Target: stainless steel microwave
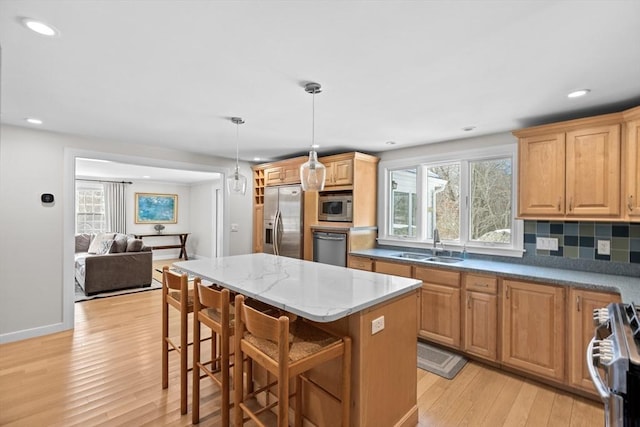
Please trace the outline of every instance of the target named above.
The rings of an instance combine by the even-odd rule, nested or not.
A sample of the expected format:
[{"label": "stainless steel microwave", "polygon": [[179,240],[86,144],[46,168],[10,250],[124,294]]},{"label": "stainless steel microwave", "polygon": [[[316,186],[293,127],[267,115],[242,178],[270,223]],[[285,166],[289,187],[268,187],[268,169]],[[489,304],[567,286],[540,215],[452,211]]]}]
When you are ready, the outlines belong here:
[{"label": "stainless steel microwave", "polygon": [[353,218],[352,210],[353,200],[352,193],[346,194],[328,194],[319,196],[318,213],[318,220],[323,221],[328,221],[351,222]]}]

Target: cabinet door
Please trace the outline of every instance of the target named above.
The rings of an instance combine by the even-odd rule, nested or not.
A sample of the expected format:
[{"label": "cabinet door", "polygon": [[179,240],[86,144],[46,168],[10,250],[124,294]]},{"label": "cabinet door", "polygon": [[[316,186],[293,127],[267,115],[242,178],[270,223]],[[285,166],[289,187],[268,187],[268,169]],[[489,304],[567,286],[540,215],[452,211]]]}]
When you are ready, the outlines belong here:
[{"label": "cabinet door", "polygon": [[253,226],[253,233],[254,253],[259,253],[263,252],[264,220],[264,205],[259,205],[254,207]]},{"label": "cabinet door", "polygon": [[626,190],[624,196],[623,204],[628,215],[632,221],[640,221],[640,127],[640,120],[634,120],[627,123],[626,159],[627,163],[626,170]]},{"label": "cabinet door", "polygon": [[281,184],[284,178],[284,169],[281,167],[271,167],[273,168],[268,168],[264,170],[264,175],[265,185],[277,185]]},{"label": "cabinet door", "polygon": [[353,184],[353,162],[352,158],[347,160],[337,161],[333,163],[333,185],[349,185]]},{"label": "cabinet door", "polygon": [[620,125],[610,125],[578,130],[567,133],[566,142],[566,200],[565,209],[568,216],[620,215],[620,177],[621,173],[620,158]]},{"label": "cabinet door", "polygon": [[456,348],[460,348],[460,289],[446,286],[427,283],[423,283],[421,293],[421,311],[420,336],[436,342]]},{"label": "cabinet door", "polygon": [[[586,362],[586,350],[589,342],[594,335],[593,310],[597,308],[602,308],[613,302],[620,302],[619,295],[575,289],[570,289],[568,304],[569,322],[569,385],[594,393],[596,392],[589,374]],[[600,374],[604,377],[602,370]]]},{"label": "cabinet door", "polygon": [[519,139],[519,193],[518,210],[519,216],[535,216],[564,215],[565,173],[565,137],[564,133],[552,134]]},{"label": "cabinet door", "polygon": [[301,182],[300,177],[300,169],[299,165],[289,165],[285,167],[284,166],[282,171],[283,177],[283,183],[288,184],[293,184]]},{"label": "cabinet door", "polygon": [[326,178],[325,187],[348,185],[353,185],[353,159],[347,159],[325,163],[326,171]]},{"label": "cabinet door", "polygon": [[464,343],[463,350],[469,353],[495,362],[497,358],[497,296],[484,293],[469,291],[465,291],[466,308],[464,310]]},{"label": "cabinet door", "polygon": [[564,358],[565,350],[564,346],[565,332],[564,301],[564,289],[559,287],[515,281],[505,280],[503,284],[503,300],[502,361],[506,365],[549,378],[562,381],[564,377]]}]

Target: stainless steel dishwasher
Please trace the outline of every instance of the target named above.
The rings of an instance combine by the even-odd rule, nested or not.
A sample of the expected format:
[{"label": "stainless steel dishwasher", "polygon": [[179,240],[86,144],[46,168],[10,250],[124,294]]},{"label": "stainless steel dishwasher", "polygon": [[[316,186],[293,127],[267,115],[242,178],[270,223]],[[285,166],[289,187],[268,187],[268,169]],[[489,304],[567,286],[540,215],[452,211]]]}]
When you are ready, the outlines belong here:
[{"label": "stainless steel dishwasher", "polygon": [[346,267],[347,249],[347,237],[345,233],[318,232],[318,231],[313,233],[313,260],[316,262]]}]

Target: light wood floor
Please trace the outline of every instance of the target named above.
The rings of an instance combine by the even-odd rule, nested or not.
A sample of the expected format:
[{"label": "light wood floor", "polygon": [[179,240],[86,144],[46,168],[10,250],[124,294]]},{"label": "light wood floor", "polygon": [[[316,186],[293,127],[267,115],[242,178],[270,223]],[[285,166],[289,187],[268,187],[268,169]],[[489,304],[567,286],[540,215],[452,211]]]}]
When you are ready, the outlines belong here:
[{"label": "light wood floor", "polygon": [[[178,365],[176,357],[171,358],[170,386],[168,390],[161,389],[160,345],[161,341],[160,322],[161,292],[156,290],[84,302],[75,304],[76,320],[75,330],[0,346],[0,426],[75,426],[113,425],[190,426],[191,414],[180,416]],[[600,405],[470,361],[452,382],[418,369],[418,398],[420,426],[602,426],[603,412]],[[202,395],[201,426],[219,425],[219,390],[204,379]],[[178,324],[174,315],[172,325]]]}]

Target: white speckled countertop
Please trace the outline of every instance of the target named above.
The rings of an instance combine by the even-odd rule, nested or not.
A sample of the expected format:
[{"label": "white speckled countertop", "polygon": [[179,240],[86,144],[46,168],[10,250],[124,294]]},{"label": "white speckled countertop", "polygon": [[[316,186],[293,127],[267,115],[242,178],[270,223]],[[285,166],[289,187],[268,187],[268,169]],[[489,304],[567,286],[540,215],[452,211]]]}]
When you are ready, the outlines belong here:
[{"label": "white speckled countertop", "polygon": [[622,302],[640,304],[640,277],[635,277],[605,274],[555,268],[541,267],[511,263],[469,259],[453,264],[412,260],[394,256],[403,251],[375,248],[353,251],[349,254],[396,261],[417,265],[432,266],[454,270],[482,273],[491,273],[510,278],[539,281],[554,284],[617,292],[621,294]]},{"label": "white speckled countertop", "polygon": [[245,295],[311,320],[321,322],[329,322],[349,315],[419,288],[422,284],[419,280],[363,271],[319,263],[261,253],[207,259],[203,259],[173,263],[175,267]]}]

